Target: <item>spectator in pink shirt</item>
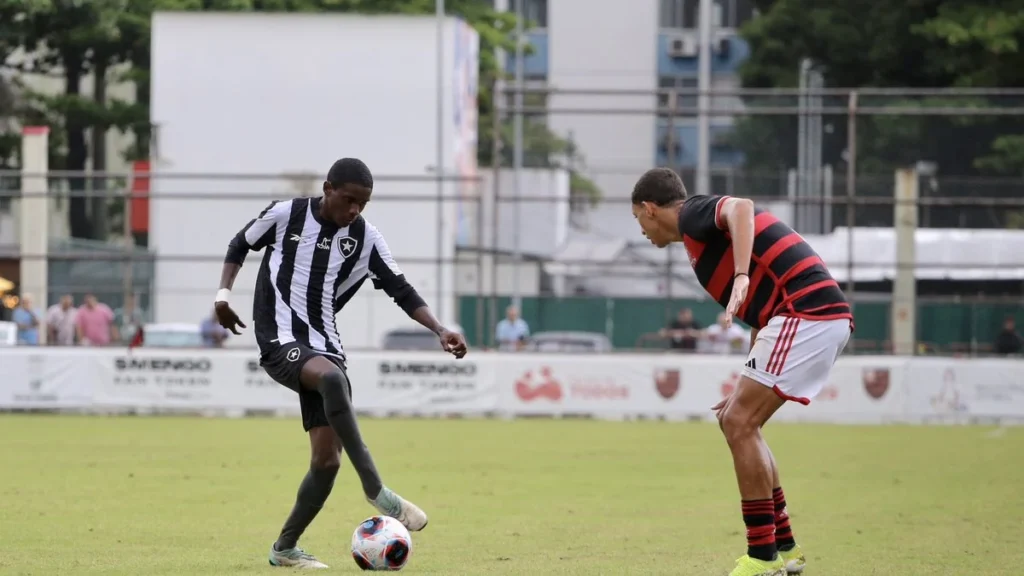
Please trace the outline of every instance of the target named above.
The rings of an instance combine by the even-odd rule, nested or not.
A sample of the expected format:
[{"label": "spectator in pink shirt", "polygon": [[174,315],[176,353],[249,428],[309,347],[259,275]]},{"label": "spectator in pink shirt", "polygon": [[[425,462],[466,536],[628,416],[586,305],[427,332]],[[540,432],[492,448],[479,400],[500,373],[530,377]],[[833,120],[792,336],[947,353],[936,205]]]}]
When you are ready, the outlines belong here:
[{"label": "spectator in pink shirt", "polygon": [[86,346],[108,346],[112,340],[117,338],[113,327],[114,315],[111,309],[107,305],[97,302],[95,295],[89,294],[85,296],[84,303],[78,310],[76,321],[80,344]]}]

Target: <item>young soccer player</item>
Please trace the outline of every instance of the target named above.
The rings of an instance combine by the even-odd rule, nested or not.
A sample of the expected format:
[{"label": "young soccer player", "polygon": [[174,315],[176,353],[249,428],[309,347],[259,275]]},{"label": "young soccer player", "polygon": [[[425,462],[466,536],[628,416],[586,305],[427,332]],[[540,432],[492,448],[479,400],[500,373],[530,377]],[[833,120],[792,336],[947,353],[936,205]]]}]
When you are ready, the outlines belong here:
[{"label": "young soccer player", "polygon": [[658,168],[643,174],[632,192],[632,211],[646,237],[660,249],[674,242],[683,242],[698,281],[725,309],[727,325],[737,316],[752,328],[752,345],[734,394],[714,407],[732,455],[740,492],[742,513],[747,530],[747,554],[740,558],[730,576],[780,576],[802,572],[807,561],[794,539],[776,462],[761,433],[761,428],[787,400],[806,405],[821,391],[836,360],[845,347],[853,329],[852,311],[843,293],[820,258],[798,233],[770,213],[755,207],[751,200],[721,196],[688,196],[681,180],[673,170]]},{"label": "young soccer player", "polygon": [[270,565],[306,568],[328,568],[296,544],[328,498],[340,465],[340,453],[344,447],[362,483],[365,498],[381,513],[399,519],[409,530],[420,531],[427,525],[426,513],[384,485],[358,428],[351,398],[352,390],[347,376],[345,355],[334,318],[369,277],[376,288],[384,290],[409,316],[439,336],[441,348],[460,359],[468,352],[464,337],[443,327],[402,273],[378,230],[361,216],[372,194],[373,179],[365,163],[353,158],[338,160],[330,169],[320,198],[300,198],[272,203],[230,241],[214,308],[219,323],[236,334],[244,325],[228,303],[231,288],[248,252],[266,249],[256,282],[253,310],[256,337],[265,371],[276,381],[298,393],[304,429],[309,433],[312,453],[310,469],[300,485],[295,505],[269,555]]}]

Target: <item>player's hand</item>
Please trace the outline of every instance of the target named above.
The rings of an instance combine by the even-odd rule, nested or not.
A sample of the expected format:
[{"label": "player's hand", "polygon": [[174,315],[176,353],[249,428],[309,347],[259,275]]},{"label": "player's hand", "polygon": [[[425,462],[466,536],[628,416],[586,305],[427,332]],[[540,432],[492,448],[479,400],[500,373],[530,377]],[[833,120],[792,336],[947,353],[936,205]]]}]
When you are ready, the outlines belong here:
[{"label": "player's hand", "polygon": [[719,422],[721,422],[726,407],[727,407],[732,396],[731,395],[728,397],[723,399],[716,404],[712,407],[712,411],[714,411]]},{"label": "player's hand", "polygon": [[247,328],[246,326],[239,318],[236,313],[232,310],[227,302],[215,302],[215,313],[218,323],[224,328],[237,335],[241,334],[235,327]]},{"label": "player's hand", "polygon": [[749,278],[746,274],[742,274],[735,277],[733,283],[733,287],[730,299],[726,311],[726,328],[731,327],[733,319],[746,299],[749,286]]},{"label": "player's hand", "polygon": [[468,351],[467,344],[462,334],[444,329],[439,333],[439,338],[442,346],[445,351],[450,353],[458,359],[463,358]]}]

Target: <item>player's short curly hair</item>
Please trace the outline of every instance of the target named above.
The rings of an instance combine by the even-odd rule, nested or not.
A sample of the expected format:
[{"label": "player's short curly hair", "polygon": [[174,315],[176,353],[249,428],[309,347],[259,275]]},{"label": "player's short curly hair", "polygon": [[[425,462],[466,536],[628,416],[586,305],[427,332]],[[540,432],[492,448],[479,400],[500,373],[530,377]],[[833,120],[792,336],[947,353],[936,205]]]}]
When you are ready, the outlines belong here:
[{"label": "player's short curly hair", "polygon": [[650,202],[658,206],[667,206],[685,200],[687,196],[687,192],[681,178],[675,171],[668,168],[654,168],[644,173],[635,185],[632,194],[632,203],[637,206],[644,202]]},{"label": "player's short curly hair", "polygon": [[358,159],[352,158],[343,158],[336,161],[330,169],[327,176],[327,180],[332,187],[336,189],[346,184],[356,184],[371,189],[373,188],[373,178],[371,172],[364,162]]}]

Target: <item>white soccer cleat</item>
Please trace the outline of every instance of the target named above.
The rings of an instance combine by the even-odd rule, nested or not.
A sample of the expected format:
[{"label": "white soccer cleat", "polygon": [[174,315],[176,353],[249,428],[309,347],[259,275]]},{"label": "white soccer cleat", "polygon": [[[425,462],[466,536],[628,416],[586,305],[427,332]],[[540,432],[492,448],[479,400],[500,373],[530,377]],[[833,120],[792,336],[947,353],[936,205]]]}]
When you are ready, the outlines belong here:
[{"label": "white soccer cleat", "polygon": [[389,489],[385,486],[381,490],[376,500],[367,499],[380,513],[398,520],[410,531],[422,531],[428,523],[427,515],[419,507],[403,498]]},{"label": "white soccer cleat", "polygon": [[281,567],[291,567],[303,569],[325,569],[329,566],[318,560],[312,555],[297,547],[287,550],[279,551],[272,546],[269,556],[269,565]]}]

